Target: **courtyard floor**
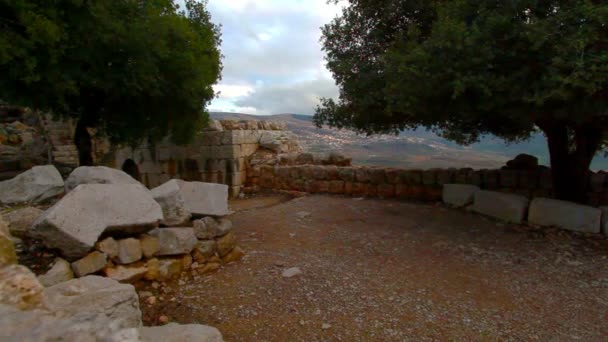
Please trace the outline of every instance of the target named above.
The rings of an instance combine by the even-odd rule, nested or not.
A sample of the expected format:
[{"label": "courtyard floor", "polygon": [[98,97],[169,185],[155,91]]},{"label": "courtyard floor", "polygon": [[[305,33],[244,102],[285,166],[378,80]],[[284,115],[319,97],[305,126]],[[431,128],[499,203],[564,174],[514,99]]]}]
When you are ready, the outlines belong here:
[{"label": "courtyard floor", "polygon": [[[582,236],[554,229],[538,229],[499,223],[464,211],[449,209],[442,206],[395,201],[324,196],[308,196],[290,200],[275,196],[236,201],[231,205],[237,212],[231,216],[241,247],[248,253],[242,262],[226,266],[212,275],[189,274],[167,284],[141,285],[138,290],[152,292],[159,300],[152,306],[141,300],[145,326],[158,324],[161,314],[178,323],[201,323],[217,327],[228,341],[378,341],[471,340],[608,341],[608,241],[600,236]],[[282,277],[284,269],[299,267],[303,273],[290,278]]]}]

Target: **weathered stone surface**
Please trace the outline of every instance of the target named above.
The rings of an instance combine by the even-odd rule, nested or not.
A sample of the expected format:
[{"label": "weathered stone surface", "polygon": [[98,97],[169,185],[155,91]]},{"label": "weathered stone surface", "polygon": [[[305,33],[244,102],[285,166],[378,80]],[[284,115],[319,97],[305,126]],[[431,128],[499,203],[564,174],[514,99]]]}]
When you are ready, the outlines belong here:
[{"label": "weathered stone surface", "polygon": [[160,277],[160,273],[159,266],[160,268],[160,263],[159,259],[155,258],[151,259],[150,259],[146,262],[145,266],[147,269],[146,275],[145,273],[144,278],[151,281],[154,280],[158,280]]},{"label": "weathered stone surface", "polygon": [[526,197],[517,195],[482,190],[475,193],[473,209],[475,212],[508,222],[515,223],[520,223],[524,220],[528,207],[529,201]]},{"label": "weathered stone surface", "polygon": [[244,257],[245,253],[239,246],[236,246],[226,255],[222,258],[222,262],[225,264],[238,261],[242,259]]},{"label": "weathered stone surface", "polygon": [[123,265],[119,265],[112,267],[108,267],[104,269],[104,273],[107,277],[122,283],[131,283],[141,279],[145,276],[148,270],[143,264],[139,265],[129,265],[125,266]]},{"label": "weathered stone surface", "polygon": [[107,238],[101,241],[96,244],[96,249],[105,254],[111,259],[116,259],[118,256],[118,243],[114,238],[110,237]]},{"label": "weathered stone surface", "polygon": [[71,267],[70,263],[63,259],[57,258],[52,266],[45,274],[38,277],[40,283],[46,287],[48,287],[64,282],[68,281],[74,278],[74,274]]},{"label": "weathered stone surface", "polygon": [[198,182],[188,182],[177,180],[180,187],[182,197],[184,199],[187,211],[196,216],[225,216],[229,214],[228,207],[228,185]]},{"label": "weathered stone surface", "polygon": [[58,170],[52,165],[35,166],[31,169],[9,180],[0,182],[0,203],[5,204],[28,203],[39,203],[64,193],[64,182]]},{"label": "weathered stone surface", "polygon": [[0,233],[3,233],[9,236],[11,235],[10,232],[7,222],[4,219],[2,214],[0,214]]},{"label": "weathered stone surface", "polygon": [[133,178],[128,174],[121,170],[103,166],[82,166],[75,169],[68,177],[65,182],[65,188],[67,192],[72,190],[81,184],[129,184],[138,185],[144,188],[142,184]]},{"label": "weathered stone surface", "polygon": [[197,243],[197,239],[194,233],[194,228],[178,227],[176,228],[158,228],[149,232],[150,235],[158,238],[159,242],[160,248],[156,255],[161,256],[184,254],[190,253],[194,248],[195,244]]},{"label": "weathered stone surface", "polygon": [[49,248],[57,248],[68,258],[80,258],[88,252],[103,233],[109,233],[136,234],[145,232],[157,226],[162,217],[162,211],[159,205],[141,185],[129,184],[83,184],[70,192],[58,203],[46,211],[44,215],[39,218],[32,229],[32,235],[41,239]]},{"label": "weathered stone surface", "polygon": [[27,267],[20,265],[11,265],[0,268],[0,304],[8,305],[23,310],[44,307],[43,292],[44,288],[33,273]]},{"label": "weathered stone surface", "polygon": [[160,244],[158,238],[145,234],[141,236],[140,237],[140,242],[143,255],[147,258],[150,258],[158,253],[160,249]]},{"label": "weathered stone surface", "polygon": [[76,261],[71,264],[74,274],[78,277],[82,277],[89,274],[92,274],[101,270],[106,266],[107,262],[107,255],[104,254],[98,251],[94,251],[83,258]]},{"label": "weathered stone surface", "polygon": [[581,205],[575,203],[545,198],[536,198],[531,202],[528,220],[529,223],[542,226],[554,226],[568,230],[582,232],[599,233],[601,224],[601,210],[593,207]]},{"label": "weathered stone surface", "polygon": [[229,232],[229,233],[222,237],[218,239],[217,240],[217,248],[218,254],[222,257],[226,256],[236,245],[236,236],[233,232]]},{"label": "weathered stone surface", "polygon": [[80,312],[74,315],[65,316],[54,314],[48,311],[38,310],[23,311],[6,305],[0,305],[0,340],[5,341],[53,341],[76,342],[84,341],[125,342],[133,342],[140,341],[139,329],[128,327],[124,320],[119,319],[115,320],[109,318],[105,315],[92,312]]},{"label": "weathered stone surface", "polygon": [[463,207],[473,203],[475,193],[481,189],[477,186],[473,185],[461,184],[443,184],[443,202],[450,205],[457,207]]},{"label": "weathered stone surface", "polygon": [[196,244],[194,249],[192,253],[193,258],[199,263],[205,263],[214,255],[217,250],[217,242],[214,240],[206,240],[202,241],[198,241]]},{"label": "weathered stone surface", "polygon": [[[11,264],[17,263],[17,257],[14,245],[10,233],[7,232],[8,229],[0,230],[0,267]],[[0,217],[0,225],[4,224],[3,223]]]},{"label": "weathered stone surface", "polygon": [[21,238],[25,238],[29,237],[29,231],[34,223],[38,217],[43,214],[43,211],[37,208],[33,207],[27,207],[15,210],[9,212],[4,215],[5,220],[8,224],[12,236]]},{"label": "weathered stone surface", "polygon": [[193,221],[193,227],[195,234],[198,239],[211,239],[215,237],[218,233],[219,229],[219,224],[214,218],[210,217],[205,217],[198,220]]},{"label": "weathered stone surface", "polygon": [[130,238],[126,239],[118,240],[118,252],[117,261],[122,264],[129,264],[137,261],[142,258],[142,250],[141,245],[139,240],[134,238]]},{"label": "weathered stone surface", "polygon": [[301,269],[297,267],[291,267],[293,268],[285,269],[282,273],[282,277],[287,278],[289,278],[300,275],[303,273]]},{"label": "weathered stone surface", "polygon": [[152,196],[160,205],[163,211],[164,218],[161,223],[167,226],[176,226],[185,225],[190,219],[191,215],[187,208],[181,191],[180,184],[177,180],[171,180],[151,190]]},{"label": "weathered stone surface", "polygon": [[75,279],[55,285],[44,290],[44,296],[45,302],[48,308],[53,311],[65,315],[75,315],[84,311],[98,314],[102,314],[113,320],[122,320],[126,327],[140,328],[141,324],[141,313],[139,309],[139,302],[137,294],[134,287],[128,284],[122,284],[114,280],[108,278],[97,276],[86,276],[86,277]]},{"label": "weathered stone surface", "polygon": [[171,279],[180,275],[183,270],[183,262],[182,258],[162,258],[164,259],[159,259],[158,264],[158,280],[166,280]]},{"label": "weathered stone surface", "polygon": [[221,268],[221,264],[218,262],[208,262],[205,266],[197,270],[201,274],[205,274],[214,272],[220,269]]},{"label": "weathered stone surface", "polygon": [[221,333],[215,328],[208,326],[193,324],[182,325],[174,323],[170,323],[162,326],[150,327],[144,327],[140,330],[142,339],[145,342],[151,341],[166,342],[189,342],[193,341],[202,342],[222,342],[223,340]]}]

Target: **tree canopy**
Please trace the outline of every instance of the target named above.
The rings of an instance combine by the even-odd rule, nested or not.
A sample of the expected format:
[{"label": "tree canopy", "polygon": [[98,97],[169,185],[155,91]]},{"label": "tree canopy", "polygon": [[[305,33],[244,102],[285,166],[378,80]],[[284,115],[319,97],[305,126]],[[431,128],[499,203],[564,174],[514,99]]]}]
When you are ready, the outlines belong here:
[{"label": "tree canopy", "polygon": [[158,139],[169,135],[177,142],[187,142],[207,119],[206,106],[215,96],[212,85],[219,80],[221,71],[220,27],[212,22],[205,2],[187,0],[185,11],[181,11],[172,0],[0,0],[0,74],[0,99],[12,104],[50,111],[59,116],[74,118],[87,127],[95,127],[115,142],[136,143],[145,138]]},{"label": "tree canopy", "polygon": [[348,128],[365,133],[393,132],[422,126],[433,130],[445,137],[463,144],[475,142],[483,135],[492,134],[510,141],[524,139],[540,129],[547,136],[557,198],[584,201],[589,166],[593,157],[604,145],[608,124],[608,3],[604,1],[576,0],[550,1],[526,0],[514,1],[466,0],[426,1],[422,0],[351,0],[341,15],[324,27],[322,40],[329,69],[334,75],[340,90],[339,100],[323,99],[316,111],[315,122],[341,128]]}]

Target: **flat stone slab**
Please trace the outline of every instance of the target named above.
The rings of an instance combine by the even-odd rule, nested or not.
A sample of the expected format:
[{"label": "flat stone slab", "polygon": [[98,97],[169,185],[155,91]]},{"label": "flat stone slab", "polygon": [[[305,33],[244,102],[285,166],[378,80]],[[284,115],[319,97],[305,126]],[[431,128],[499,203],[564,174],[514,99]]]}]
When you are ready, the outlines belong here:
[{"label": "flat stone slab", "polygon": [[34,166],[33,168],[18,175],[12,179],[0,182],[0,203],[5,204],[32,203],[39,203],[64,193],[64,182],[58,170],[52,165],[46,165],[44,166]]},{"label": "flat stone slab", "polygon": [[230,213],[228,209],[228,185],[210,183],[196,182],[188,182],[180,180],[175,180],[179,185],[181,194],[185,204],[187,211],[196,216],[214,216],[219,217],[228,215]]},{"label": "flat stone slab", "polygon": [[193,229],[188,227],[176,227],[172,228],[158,228],[149,232],[150,235],[157,238],[159,243],[159,251],[154,255],[163,256],[186,254],[190,253],[194,248],[198,240],[197,239]]},{"label": "flat stone slab", "polygon": [[140,182],[133,178],[128,174],[121,170],[103,166],[81,166],[72,171],[72,172],[65,181],[65,186],[66,192],[70,191],[82,184],[136,184],[146,188]]},{"label": "flat stone slab", "polygon": [[460,184],[443,184],[443,202],[449,205],[457,207],[463,207],[473,203],[475,194],[477,191],[481,191],[479,187],[474,185]]},{"label": "flat stone slab", "polygon": [[37,221],[31,231],[32,235],[42,240],[47,247],[59,249],[66,258],[76,259],[82,257],[89,252],[103,233],[109,233],[125,235],[133,235],[146,232],[156,227],[163,217],[161,208],[146,189],[136,184],[83,184],[67,194],[64,198],[44,213]]},{"label": "flat stone slab", "polygon": [[193,341],[202,342],[222,342],[223,340],[221,333],[215,328],[197,324],[188,324],[182,325],[175,323],[170,323],[162,326],[148,327],[142,327],[140,331],[142,340],[146,342],[150,341],[167,342],[189,342]]},{"label": "flat stone slab", "polygon": [[600,233],[602,210],[594,207],[586,206],[570,202],[544,198],[535,198],[530,205],[530,210],[528,218],[528,222],[535,225],[544,226],[553,226],[572,231],[594,233]]},{"label": "flat stone slab", "polygon": [[473,210],[478,213],[484,215],[504,221],[512,223],[521,223],[525,218],[529,203],[529,199],[523,196],[498,192],[480,190],[476,192],[474,201]]}]

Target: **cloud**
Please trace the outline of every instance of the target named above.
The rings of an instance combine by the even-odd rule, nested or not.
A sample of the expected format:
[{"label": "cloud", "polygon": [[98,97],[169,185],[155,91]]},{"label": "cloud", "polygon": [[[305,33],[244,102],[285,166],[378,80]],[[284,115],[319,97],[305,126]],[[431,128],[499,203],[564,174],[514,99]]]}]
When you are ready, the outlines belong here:
[{"label": "cloud", "polygon": [[320,27],[331,20],[340,10],[339,6],[326,4],[326,0],[210,0],[208,6],[214,21],[222,25],[222,52],[225,57],[222,82],[215,88],[222,93],[210,106],[211,110],[235,111],[242,109],[254,114],[294,113],[311,114],[320,96],[336,96],[337,90],[334,82],[324,65],[320,42]]}]

